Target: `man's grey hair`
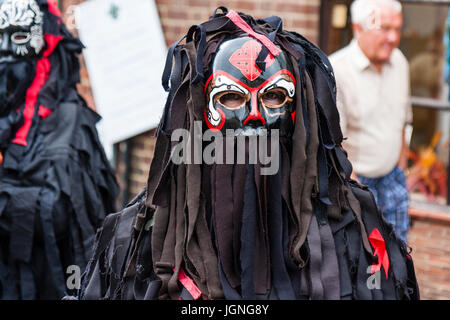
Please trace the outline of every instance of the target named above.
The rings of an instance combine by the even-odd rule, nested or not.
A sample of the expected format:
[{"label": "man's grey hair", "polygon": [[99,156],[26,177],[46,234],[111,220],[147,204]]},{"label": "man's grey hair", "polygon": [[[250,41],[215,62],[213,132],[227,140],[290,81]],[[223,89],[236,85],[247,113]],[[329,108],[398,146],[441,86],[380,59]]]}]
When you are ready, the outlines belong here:
[{"label": "man's grey hair", "polygon": [[396,0],[355,0],[351,5],[350,9],[351,13],[352,23],[361,25],[365,29],[373,27],[374,19],[374,14],[380,9],[385,6],[389,6],[401,14],[402,6],[400,2]]}]

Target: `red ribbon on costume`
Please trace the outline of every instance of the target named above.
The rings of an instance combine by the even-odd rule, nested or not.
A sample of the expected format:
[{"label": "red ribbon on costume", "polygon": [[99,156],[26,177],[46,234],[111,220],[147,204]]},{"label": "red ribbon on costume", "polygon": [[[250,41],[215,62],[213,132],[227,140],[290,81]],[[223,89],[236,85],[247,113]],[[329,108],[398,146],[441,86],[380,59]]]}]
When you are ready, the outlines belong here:
[{"label": "red ribbon on costume", "polygon": [[38,110],[38,114],[44,119],[48,117],[52,112],[51,110],[41,105],[40,105]]},{"label": "red ribbon on costume", "polygon": [[374,249],[374,256],[377,255],[378,257],[378,264],[372,263],[371,274],[381,270],[382,265],[385,271],[386,277],[388,279],[389,259],[385,245],[385,241],[377,228],[374,228],[368,238],[370,242]]},{"label": "red ribbon on costume", "polygon": [[23,112],[24,120],[23,126],[19,128],[13,141],[13,143],[24,146],[27,146],[27,137],[32,124],[32,120],[35,113],[35,107],[40,91],[48,79],[51,67],[49,57],[54,50],[58,43],[62,40],[62,36],[57,36],[45,33],[44,38],[47,47],[43,54],[43,57],[37,61],[36,68],[36,74],[32,83],[31,87],[29,87],[26,94],[25,107]]},{"label": "red ribbon on costume", "polygon": [[268,38],[264,35],[256,33],[239,15],[238,13],[232,10],[230,10],[227,14],[226,16],[238,27],[242,30],[247,33],[252,37],[256,39],[262,43],[270,52],[273,56],[278,56],[281,52],[281,50]]},{"label": "red ribbon on costume", "polygon": [[58,7],[58,1],[56,0],[49,0],[47,1],[48,5],[48,8],[51,13],[58,17],[61,17],[61,12]]},{"label": "red ribbon on costume", "polygon": [[193,298],[195,300],[196,300],[200,298],[202,294],[200,290],[195,284],[193,280],[188,276],[186,274],[183,269],[184,268],[180,268],[178,275],[178,279],[183,286],[184,286]]}]

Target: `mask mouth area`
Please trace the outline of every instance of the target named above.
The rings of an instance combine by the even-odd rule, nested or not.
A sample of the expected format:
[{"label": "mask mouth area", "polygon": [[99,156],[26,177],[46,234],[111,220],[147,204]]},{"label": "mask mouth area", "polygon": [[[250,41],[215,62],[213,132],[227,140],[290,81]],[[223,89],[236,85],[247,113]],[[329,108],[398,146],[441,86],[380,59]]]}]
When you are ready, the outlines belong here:
[{"label": "mask mouth area", "polygon": [[18,59],[12,55],[3,55],[1,52],[0,55],[0,64],[10,64],[14,63],[18,61]]},{"label": "mask mouth area", "polygon": [[29,59],[9,59],[6,57],[0,57],[9,62],[5,63],[0,63],[0,114],[7,112],[12,108],[17,108],[24,102],[27,90],[31,85],[35,75],[35,63]]},{"label": "mask mouth area", "polygon": [[251,114],[244,120],[243,125],[247,127],[247,126],[252,127],[262,127],[266,124],[266,120],[263,118],[259,112],[258,110],[257,113],[258,114]]},{"label": "mask mouth area", "polygon": [[240,130],[236,130],[235,136],[266,136],[268,135],[268,131],[265,127],[261,126],[257,127],[250,127],[248,126]]},{"label": "mask mouth area", "polygon": [[205,109],[205,119],[207,127],[214,130],[221,130],[224,134],[226,129],[243,129],[244,135],[259,135],[260,129],[279,129],[282,135],[289,135],[292,130],[292,115],[295,109],[295,78],[292,72],[292,68],[284,51],[275,57],[269,54],[266,63],[266,68],[262,71],[255,62],[262,47],[258,40],[245,36],[226,40],[220,45],[211,63],[210,75],[204,86],[204,91],[206,104]]}]

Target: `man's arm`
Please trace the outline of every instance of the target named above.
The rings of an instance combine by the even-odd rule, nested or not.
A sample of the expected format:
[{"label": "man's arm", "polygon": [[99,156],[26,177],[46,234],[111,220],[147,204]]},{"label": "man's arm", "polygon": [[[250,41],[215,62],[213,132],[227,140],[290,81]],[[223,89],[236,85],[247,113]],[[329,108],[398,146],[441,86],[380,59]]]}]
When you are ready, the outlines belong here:
[{"label": "man's arm", "polygon": [[403,170],[405,170],[407,167],[408,154],[409,150],[407,143],[406,145],[405,136],[405,128],[403,128],[402,131],[402,142],[400,154],[399,158],[398,163],[397,165]]}]

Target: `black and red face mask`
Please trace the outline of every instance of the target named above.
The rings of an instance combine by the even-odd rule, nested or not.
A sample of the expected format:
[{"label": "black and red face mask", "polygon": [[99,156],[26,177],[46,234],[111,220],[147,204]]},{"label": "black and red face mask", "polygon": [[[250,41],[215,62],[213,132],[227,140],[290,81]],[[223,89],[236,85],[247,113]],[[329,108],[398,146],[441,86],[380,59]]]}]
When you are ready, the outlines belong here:
[{"label": "black and red face mask", "polygon": [[289,135],[293,131],[295,106],[294,102],[295,90],[295,79],[293,75],[291,66],[282,52],[276,57],[269,53],[265,61],[266,68],[263,72],[256,64],[256,60],[263,46],[256,40],[248,36],[225,41],[219,48],[212,64],[212,73],[205,85],[205,95],[207,99],[207,105],[205,109],[205,120],[209,129],[222,131],[225,135],[227,129],[234,129],[237,134],[252,135],[257,135],[261,133],[261,129],[279,129],[280,136]]}]

